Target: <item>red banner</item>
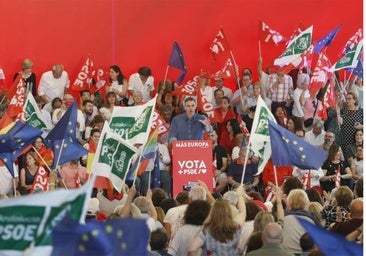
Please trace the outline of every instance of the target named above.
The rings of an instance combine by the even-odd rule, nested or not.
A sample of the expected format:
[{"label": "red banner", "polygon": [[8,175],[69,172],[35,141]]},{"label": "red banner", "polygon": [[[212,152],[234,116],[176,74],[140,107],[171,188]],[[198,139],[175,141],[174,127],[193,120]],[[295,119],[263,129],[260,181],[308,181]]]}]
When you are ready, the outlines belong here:
[{"label": "red banner", "polygon": [[204,181],[207,185],[209,190],[212,191],[213,189],[213,177],[212,164],[213,160],[212,155],[212,140],[189,140],[185,141],[174,141],[172,145],[173,165],[173,171],[172,175],[173,179],[173,198],[180,192],[184,190],[190,190],[190,188],[197,185],[199,180]]}]

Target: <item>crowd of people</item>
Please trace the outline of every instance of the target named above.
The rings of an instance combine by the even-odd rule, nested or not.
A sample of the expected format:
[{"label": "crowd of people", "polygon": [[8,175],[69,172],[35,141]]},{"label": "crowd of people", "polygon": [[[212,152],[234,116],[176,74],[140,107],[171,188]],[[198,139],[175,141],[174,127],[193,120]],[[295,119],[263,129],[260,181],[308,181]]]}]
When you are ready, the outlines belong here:
[{"label": "crowd of people", "polygon": [[[95,149],[99,142],[105,120],[109,121],[115,108],[141,105],[157,95],[156,108],[169,130],[158,138],[158,153],[160,172],[160,187],[153,188],[152,170],[154,166],[153,158],[144,173],[139,173],[135,180],[127,180],[121,192],[114,190],[110,184],[103,187],[96,187],[92,194],[87,217],[100,220],[111,218],[130,217],[146,219],[151,235],[149,250],[150,255],[275,255],[314,255],[322,255],[295,217],[299,216],[319,226],[342,235],[356,243],[362,243],[363,225],[363,140],[362,78],[355,77],[343,85],[336,75],[330,79],[336,80],[336,105],[327,108],[327,118],[319,115],[324,97],[324,88],[315,95],[311,95],[308,89],[311,75],[308,69],[295,70],[289,75],[273,68],[263,71],[260,58],[258,68],[259,81],[254,82],[252,70],[244,67],[237,91],[225,86],[225,78],[212,78],[204,71],[198,76],[197,87],[215,109],[215,114],[221,118],[221,122],[211,122],[206,113],[197,111],[197,98],[173,93],[179,85],[170,81],[161,81],[156,85],[150,67],[142,67],[135,73],[126,78],[119,66],[111,65],[109,72],[109,79],[103,88],[93,93],[88,90],[80,91],[78,97],[71,93],[69,77],[61,64],[54,65],[51,70],[43,73],[38,83],[32,70],[33,62],[26,58],[21,64],[21,72],[14,77],[21,75],[24,80],[25,92],[33,95],[48,127],[54,127],[74,101],[78,101],[77,126],[77,140],[87,150]],[[88,155],[73,160],[63,165],[57,171],[49,169],[54,160],[54,153],[44,145],[43,136],[37,139],[30,150],[18,158],[15,177],[11,176],[2,161],[0,167],[0,197],[4,198],[57,189],[77,188],[89,180]],[[275,176],[273,162],[269,160],[262,173],[258,174],[258,164],[261,156],[247,146],[259,96],[263,99],[279,124],[314,146],[328,152],[328,158],[318,170],[304,170],[294,166],[278,166]],[[212,177],[215,181],[214,191],[209,191],[205,183],[198,180],[199,186],[193,187],[188,191],[181,191],[174,199],[172,195],[172,162],[171,145],[174,140],[204,140],[212,140],[213,150],[212,154],[213,168]],[[4,114],[9,103],[2,92],[0,111]],[[244,162],[247,170],[242,178]]]}]

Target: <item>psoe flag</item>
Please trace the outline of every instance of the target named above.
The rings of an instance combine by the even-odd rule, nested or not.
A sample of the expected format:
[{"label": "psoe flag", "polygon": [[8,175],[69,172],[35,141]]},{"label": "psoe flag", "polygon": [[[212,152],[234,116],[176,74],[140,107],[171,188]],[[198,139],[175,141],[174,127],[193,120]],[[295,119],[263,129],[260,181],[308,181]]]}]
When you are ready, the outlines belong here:
[{"label": "psoe flag", "polygon": [[0,255],[4,256],[31,255],[50,255],[52,250],[51,231],[64,217],[67,213],[74,220],[79,222],[85,219],[89,199],[94,182],[94,177],[79,189],[57,190],[49,192],[33,194],[6,200],[0,200]]},{"label": "psoe flag", "polygon": [[272,151],[272,160],[274,165],[279,166],[285,166],[292,165],[296,166],[301,169],[313,169],[317,170],[324,162],[327,157],[327,152],[324,151],[313,146],[291,132],[277,124],[269,120],[269,129]]}]

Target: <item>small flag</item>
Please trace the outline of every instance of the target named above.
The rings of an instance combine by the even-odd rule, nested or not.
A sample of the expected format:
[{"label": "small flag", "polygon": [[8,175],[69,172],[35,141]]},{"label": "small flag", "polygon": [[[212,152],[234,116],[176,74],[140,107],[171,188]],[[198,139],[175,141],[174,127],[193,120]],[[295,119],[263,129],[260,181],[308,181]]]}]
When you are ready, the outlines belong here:
[{"label": "small flag", "polygon": [[172,51],[170,57],[169,62],[169,66],[175,67],[176,68],[183,71],[182,72],[180,76],[179,76],[177,80],[178,84],[181,84],[184,79],[185,76],[187,71],[186,68],[184,58],[181,50],[177,42],[174,42]]}]

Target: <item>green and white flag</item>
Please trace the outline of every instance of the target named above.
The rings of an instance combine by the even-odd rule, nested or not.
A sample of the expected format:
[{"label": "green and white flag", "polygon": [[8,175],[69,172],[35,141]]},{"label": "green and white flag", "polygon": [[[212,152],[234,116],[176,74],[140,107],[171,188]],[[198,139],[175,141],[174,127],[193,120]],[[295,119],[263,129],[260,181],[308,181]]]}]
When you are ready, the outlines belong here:
[{"label": "green and white flag", "polygon": [[136,153],[137,149],[132,146],[118,135],[113,133],[110,129],[107,122],[105,122],[101,135],[101,137],[97,147],[92,166],[91,173],[96,175],[105,177],[111,180],[114,187],[119,191],[121,191],[122,187],[131,163],[132,156]]},{"label": "green and white flag", "polygon": [[345,53],[346,54],[342,56],[340,60],[339,60],[331,67],[330,71],[332,72],[343,69],[348,68],[356,68],[358,60],[358,58],[363,48],[363,40],[361,40],[357,45]]},{"label": "green and white flag", "polygon": [[272,153],[271,149],[269,133],[269,124],[268,119],[276,123],[277,123],[275,119],[270,110],[266,105],[262,98],[259,95],[257,102],[255,114],[253,121],[249,142],[250,149],[257,155],[259,155],[260,159],[258,165],[258,171],[257,175],[262,172]]},{"label": "green and white flag", "polygon": [[53,191],[28,195],[15,198],[0,200],[0,255],[4,256],[31,255],[51,255],[52,247],[51,233],[53,228],[68,214],[71,218],[80,222],[84,221],[92,189],[94,183],[94,179],[90,179],[85,185],[78,189],[72,189],[66,190],[62,189]]},{"label": "green and white flag", "polygon": [[41,129],[49,129],[52,127],[47,127],[47,124],[43,118],[40,110],[37,105],[33,96],[30,92],[28,95],[26,101],[24,105],[23,110],[25,114],[26,123],[31,126]]},{"label": "green and white flag", "polygon": [[137,144],[145,144],[147,140],[150,130],[152,122],[152,118],[154,111],[156,100],[156,96],[145,104],[139,106],[123,107],[114,107],[113,111],[109,125],[112,132],[118,135],[132,145]]},{"label": "green and white flag", "polygon": [[298,57],[305,51],[310,47],[312,38],[313,27],[313,25],[303,31],[289,43],[287,48],[286,49],[278,58],[274,60],[274,64],[276,65],[283,66],[288,64],[293,60]]}]

